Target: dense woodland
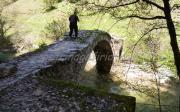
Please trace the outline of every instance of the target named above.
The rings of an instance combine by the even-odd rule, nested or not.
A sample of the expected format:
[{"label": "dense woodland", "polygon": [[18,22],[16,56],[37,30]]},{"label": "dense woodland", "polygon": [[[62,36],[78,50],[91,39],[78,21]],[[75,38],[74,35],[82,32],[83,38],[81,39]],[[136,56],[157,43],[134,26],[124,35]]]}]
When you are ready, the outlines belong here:
[{"label": "dense woodland", "polygon": [[[157,107],[159,112],[164,112],[167,108],[167,112],[177,112],[178,104],[178,95],[180,95],[177,82],[180,76],[180,0],[27,0],[0,0],[0,63],[28,52],[36,51],[60,39],[64,33],[69,31],[68,19],[71,14],[76,10],[80,19],[78,25],[80,30],[95,30],[97,29],[105,31],[123,40],[123,50],[121,58],[122,62],[127,63],[141,65],[141,69],[147,72],[160,73],[163,68],[173,73],[170,76],[173,82],[169,90],[162,92],[166,93],[161,96],[161,86],[159,76],[155,81],[155,92],[147,93],[150,96],[155,95],[156,102],[154,103]],[[154,110],[147,105],[143,106],[139,103],[139,112],[148,112]],[[137,89],[142,93],[146,93],[146,91],[144,86],[141,86]],[[140,94],[137,102],[145,103],[141,98]],[[174,91],[174,95],[172,99],[170,98],[172,97],[168,91]],[[162,106],[166,105],[170,107]]]}]

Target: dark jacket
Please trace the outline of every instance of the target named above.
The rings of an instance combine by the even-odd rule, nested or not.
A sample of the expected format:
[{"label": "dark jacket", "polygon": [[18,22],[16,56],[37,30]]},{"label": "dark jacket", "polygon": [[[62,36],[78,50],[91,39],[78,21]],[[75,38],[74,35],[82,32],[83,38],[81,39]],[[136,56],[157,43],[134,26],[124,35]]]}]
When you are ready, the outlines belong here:
[{"label": "dark jacket", "polygon": [[70,25],[76,26],[78,21],[79,21],[79,19],[77,15],[71,15],[69,18]]}]

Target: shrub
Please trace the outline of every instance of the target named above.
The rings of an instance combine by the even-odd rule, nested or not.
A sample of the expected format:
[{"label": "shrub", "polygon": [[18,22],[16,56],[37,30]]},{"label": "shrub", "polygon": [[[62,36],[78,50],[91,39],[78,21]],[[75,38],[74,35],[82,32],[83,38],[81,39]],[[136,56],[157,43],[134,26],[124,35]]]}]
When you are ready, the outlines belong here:
[{"label": "shrub", "polygon": [[47,26],[45,29],[46,29],[46,37],[50,38],[54,40],[58,40],[67,30],[67,26],[65,20],[64,19],[62,20],[54,20],[49,24]]},{"label": "shrub", "polygon": [[55,5],[60,2],[62,2],[62,0],[45,0],[43,1],[45,5],[45,9],[46,11],[50,11],[54,9],[56,9]]},{"label": "shrub", "polygon": [[72,3],[76,3],[82,0],[68,0],[68,2]]},{"label": "shrub", "polygon": [[5,17],[1,15],[1,12],[0,15],[0,48],[3,49],[11,48],[13,45],[11,41],[10,40],[10,36],[7,35],[8,31],[11,29],[12,25],[10,25],[8,19]]},{"label": "shrub", "polygon": [[56,8],[55,5],[57,2],[57,0],[44,0],[45,5],[45,9],[46,11],[50,11]]},{"label": "shrub", "polygon": [[43,40],[42,42],[40,42],[38,46],[39,46],[39,50],[43,50],[47,45]]}]

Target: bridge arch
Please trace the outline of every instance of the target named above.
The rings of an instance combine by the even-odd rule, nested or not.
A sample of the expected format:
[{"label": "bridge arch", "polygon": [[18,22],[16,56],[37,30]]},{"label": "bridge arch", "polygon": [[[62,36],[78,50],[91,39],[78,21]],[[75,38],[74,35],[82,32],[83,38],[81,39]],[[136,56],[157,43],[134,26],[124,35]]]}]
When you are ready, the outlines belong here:
[{"label": "bridge arch", "polygon": [[113,64],[113,59],[114,59],[112,50],[111,46],[109,42],[105,40],[100,41],[96,46],[95,45],[94,51],[96,58],[96,68],[98,73],[101,74],[108,74],[110,72],[112,64]]},{"label": "bridge arch", "polygon": [[[96,30],[94,31],[81,31],[80,34],[86,34],[88,32],[89,35],[87,39],[85,39],[84,43],[87,43],[87,46],[82,49],[80,53],[75,56],[77,56],[81,57],[82,56],[86,57],[85,60],[82,60],[82,58],[78,58],[81,59],[75,62],[81,63],[80,74],[83,70],[84,71],[86,64],[92,52],[94,52],[95,56],[96,64],[96,70],[98,74],[104,74],[102,75],[108,74],[110,73],[114,58],[112,48],[112,40],[111,36],[107,33],[102,31]],[[83,36],[82,38],[84,38]]]}]

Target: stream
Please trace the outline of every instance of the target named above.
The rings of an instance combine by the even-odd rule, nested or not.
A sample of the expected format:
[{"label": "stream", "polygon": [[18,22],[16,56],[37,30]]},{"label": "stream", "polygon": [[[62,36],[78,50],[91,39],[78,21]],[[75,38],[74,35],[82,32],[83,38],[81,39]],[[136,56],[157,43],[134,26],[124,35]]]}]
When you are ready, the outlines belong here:
[{"label": "stream", "polygon": [[[95,57],[94,53],[92,53],[85,67],[85,70],[83,71],[81,81],[79,81],[81,85],[83,85],[113,93],[121,95],[133,96],[136,97],[136,112],[159,112],[159,104],[158,100],[160,97],[160,102],[163,112],[179,112],[179,108],[180,84],[174,77],[173,73],[169,70],[164,68],[160,68],[159,73],[153,73],[149,71],[146,71],[143,69],[144,65],[129,64],[126,62],[122,62],[117,59],[116,60],[113,65],[110,74],[102,75],[97,74],[96,69],[96,64]],[[158,95],[158,90],[159,88],[160,92],[159,98]]]}]

